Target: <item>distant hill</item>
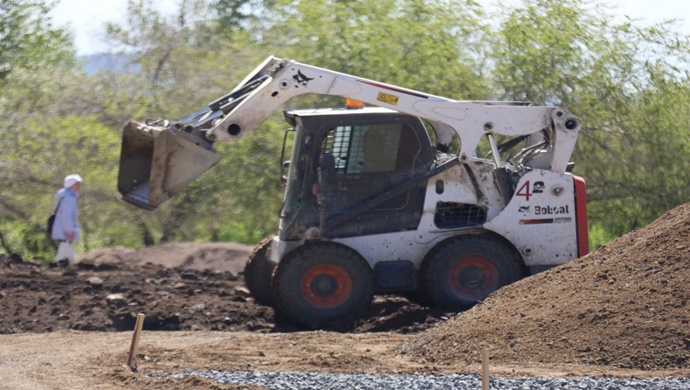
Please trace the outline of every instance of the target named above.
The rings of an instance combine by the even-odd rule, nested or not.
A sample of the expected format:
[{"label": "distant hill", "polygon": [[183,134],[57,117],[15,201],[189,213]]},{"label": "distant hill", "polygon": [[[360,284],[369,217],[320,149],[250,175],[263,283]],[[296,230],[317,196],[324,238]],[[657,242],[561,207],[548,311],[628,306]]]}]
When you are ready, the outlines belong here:
[{"label": "distant hill", "polygon": [[92,74],[104,71],[119,73],[138,72],[140,69],[139,64],[135,62],[132,55],[124,54],[114,54],[102,53],[79,57],[82,62],[84,71],[89,74]]}]

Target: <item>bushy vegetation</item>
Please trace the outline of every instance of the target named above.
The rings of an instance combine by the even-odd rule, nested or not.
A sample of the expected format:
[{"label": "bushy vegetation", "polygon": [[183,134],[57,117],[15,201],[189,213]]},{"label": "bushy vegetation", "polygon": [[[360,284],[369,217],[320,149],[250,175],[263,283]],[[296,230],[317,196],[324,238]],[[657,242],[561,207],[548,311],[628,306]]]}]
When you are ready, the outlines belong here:
[{"label": "bushy vegetation", "polygon": [[[178,119],[196,111],[219,96],[224,95],[266,56],[273,55],[456,99],[522,100],[562,106],[582,118],[584,127],[573,159],[576,173],[588,182],[591,243],[593,248],[648,223],[667,210],[690,200],[688,180],[690,143],[690,106],[689,39],[678,33],[672,22],[651,26],[628,20],[616,21],[602,5],[583,0],[525,0],[514,6],[488,9],[471,0],[382,0],[378,2],[293,0],[200,0],[182,3],[176,17],[169,18],[154,10],[148,0],[130,1],[127,24],[107,26],[114,53],[126,53],[138,66],[134,72],[86,74],[80,67],[67,31],[53,26],[47,16],[49,1],[2,1],[0,21],[4,27],[0,40],[0,169],[0,251],[18,253],[26,258],[47,258],[54,248],[43,232],[44,219],[52,212],[53,196],[65,175],[79,172],[85,179],[81,204],[83,230],[82,251],[117,245],[137,247],[165,241],[233,241],[253,244],[276,230],[283,191],[279,184],[279,157],[286,125],[278,113],[250,135],[235,143],[216,145],[224,159],[172,201],[152,212],[139,210],[121,201],[116,186],[120,138],[123,125],[130,119],[163,118]],[[342,104],[336,99],[311,98],[287,103],[293,108],[308,104]]]}]

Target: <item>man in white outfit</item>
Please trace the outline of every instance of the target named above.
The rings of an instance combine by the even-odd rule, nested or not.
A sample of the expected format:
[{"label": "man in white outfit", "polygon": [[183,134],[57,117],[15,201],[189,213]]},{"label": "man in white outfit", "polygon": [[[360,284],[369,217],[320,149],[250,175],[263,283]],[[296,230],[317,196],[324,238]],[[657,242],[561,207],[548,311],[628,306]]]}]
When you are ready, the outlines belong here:
[{"label": "man in white outfit", "polygon": [[76,257],[75,243],[80,239],[80,229],[78,221],[78,209],[77,202],[81,188],[82,178],[77,174],[70,174],[64,178],[64,187],[56,193],[55,220],[52,229],[51,238],[60,242],[56,256],[54,260],[56,262],[63,260],[67,260],[70,265],[75,263]]}]

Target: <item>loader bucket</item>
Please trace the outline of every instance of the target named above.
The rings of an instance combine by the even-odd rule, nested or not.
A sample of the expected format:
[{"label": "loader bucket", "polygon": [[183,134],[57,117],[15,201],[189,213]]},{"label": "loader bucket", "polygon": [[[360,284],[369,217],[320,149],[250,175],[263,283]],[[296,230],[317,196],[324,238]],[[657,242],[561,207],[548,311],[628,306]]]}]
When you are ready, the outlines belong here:
[{"label": "loader bucket", "polygon": [[163,127],[151,126],[135,121],[131,121],[124,127],[119,169],[118,188],[124,200],[144,209],[153,209],[182,190],[186,186],[218,162],[219,158],[214,150],[207,141],[198,139],[187,133]]}]

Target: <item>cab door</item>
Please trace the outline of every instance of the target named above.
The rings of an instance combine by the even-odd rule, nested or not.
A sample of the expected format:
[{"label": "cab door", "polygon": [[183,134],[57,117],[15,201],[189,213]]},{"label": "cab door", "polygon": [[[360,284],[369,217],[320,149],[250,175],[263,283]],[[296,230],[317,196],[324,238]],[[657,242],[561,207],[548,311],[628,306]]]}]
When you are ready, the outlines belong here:
[{"label": "cab door", "polygon": [[325,218],[324,236],[333,238],[416,229],[422,214],[426,185],[426,181],[411,185],[415,180],[428,171],[434,160],[427,132],[420,119],[396,114],[343,123],[328,128],[321,141],[318,159],[318,190],[320,197],[317,206]]}]

